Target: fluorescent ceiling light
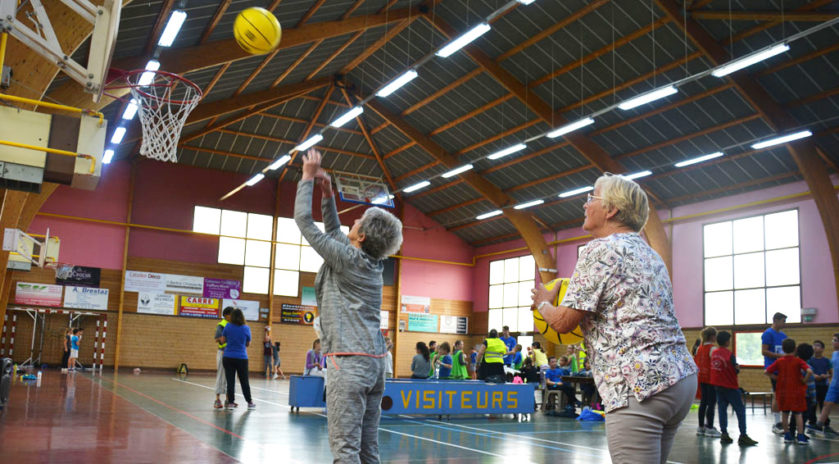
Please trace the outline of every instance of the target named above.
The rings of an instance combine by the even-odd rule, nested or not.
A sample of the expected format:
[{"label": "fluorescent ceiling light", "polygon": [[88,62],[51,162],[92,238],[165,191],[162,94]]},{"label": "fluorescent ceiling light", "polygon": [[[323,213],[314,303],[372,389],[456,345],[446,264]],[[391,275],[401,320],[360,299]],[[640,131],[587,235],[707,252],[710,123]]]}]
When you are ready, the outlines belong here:
[{"label": "fluorescent ceiling light", "polygon": [[514,206],[514,209],[518,210],[523,209],[542,204],[544,203],[544,200],[540,199],[524,203]]},{"label": "fluorescent ceiling light", "polygon": [[675,164],[674,167],[683,167],[703,162],[708,160],[713,159],[724,156],[724,152],[717,152],[713,153],[686,160]]},{"label": "fluorescent ceiling light", "polygon": [[752,149],[760,149],[796,140],[812,136],[812,132],[808,130],[804,130],[799,132],[766,140],[752,145]]},{"label": "fluorescent ceiling light", "polygon": [[255,175],[247,181],[246,180],[246,185],[251,186],[255,185],[263,179],[265,178],[265,175],[261,173],[258,173]]},{"label": "fluorescent ceiling light", "polygon": [[362,106],[356,106],[345,113],[329,125],[335,128],[339,128],[341,127],[351,120],[362,114],[364,110]]},{"label": "fluorescent ceiling light", "polygon": [[548,133],[547,136],[549,138],[555,138],[577,130],[583,127],[593,124],[595,120],[589,117],[570,123]]},{"label": "fluorescent ceiling light", "polygon": [[424,188],[430,185],[430,181],[426,180],[410,186],[404,189],[403,188],[403,192],[408,193]]},{"label": "fluorescent ceiling light", "polygon": [[463,166],[462,166],[449,171],[443,174],[442,175],[443,178],[449,178],[456,175],[470,170],[474,168],[472,164],[468,164]]},{"label": "fluorescent ceiling light", "polygon": [[573,196],[593,190],[593,186],[587,186],[560,193],[558,196],[561,198],[565,198]]},{"label": "fluorescent ceiling light", "polygon": [[519,3],[523,5],[528,5],[534,2],[536,0],[517,0],[518,2]]},{"label": "fluorescent ceiling light", "polygon": [[496,216],[502,214],[502,210],[497,210],[479,215],[476,218],[476,220],[481,220]]},{"label": "fluorescent ceiling light", "polygon": [[128,120],[132,120],[135,116],[138,110],[138,105],[136,99],[131,99],[131,100],[126,107],[121,119]]},{"label": "fluorescent ceiling light", "polygon": [[625,101],[619,104],[618,107],[623,110],[628,110],[645,104],[674,94],[678,92],[675,86],[672,85],[651,91]]},{"label": "fluorescent ceiling light", "polygon": [[525,144],[520,143],[520,144],[515,145],[502,150],[492,154],[487,157],[492,160],[501,158],[522,150],[526,148]]},{"label": "fluorescent ceiling light", "polygon": [[[151,72],[144,72],[141,76],[138,84],[141,86],[148,86],[153,82],[155,73]],[[148,71],[157,71],[160,67],[160,63],[156,60],[150,60],[146,65],[144,69]]]},{"label": "fluorescent ceiling light", "polygon": [[285,154],[269,165],[267,169],[273,171],[278,169],[290,161],[290,155],[286,154]]},{"label": "fluorescent ceiling light", "polygon": [[126,128],[124,127],[117,127],[114,131],[114,132],[111,139],[111,143],[116,144],[120,144],[124,137],[126,132]]},{"label": "fluorescent ceiling light", "polygon": [[413,69],[407,71],[397,78],[378,91],[376,94],[379,97],[386,97],[417,77],[418,75],[417,71]]},{"label": "fluorescent ceiling light", "polygon": [[315,145],[322,140],[323,140],[323,136],[320,134],[316,134],[305,141],[294,147],[293,151],[298,151],[302,152]]},{"label": "fluorescent ceiling light", "polygon": [[456,52],[476,39],[491,29],[491,26],[487,23],[481,23],[452,41],[435,53],[440,57],[445,58]]},{"label": "fluorescent ceiling light", "polygon": [[787,52],[790,48],[788,44],[779,44],[767,49],[756,52],[739,59],[730,62],[713,70],[712,75],[716,77],[722,77],[734,72],[770,58],[781,53]]},{"label": "fluorescent ceiling light", "polygon": [[167,47],[171,46],[173,42],[185,21],[187,16],[187,13],[181,10],[174,10],[171,15],[158,42],[158,46]]},{"label": "fluorescent ceiling light", "polygon": [[632,180],[648,176],[652,174],[652,171],[646,170],[642,171],[631,174],[628,174],[623,177],[625,177]]},{"label": "fluorescent ceiling light", "polygon": [[102,161],[103,164],[108,164],[111,162],[114,155],[114,150],[110,149],[106,150],[105,150]]},{"label": "fluorescent ceiling light", "polygon": [[382,204],[386,203],[394,198],[394,195],[389,194],[387,195],[380,195],[376,197],[371,200],[371,203],[376,204]]}]

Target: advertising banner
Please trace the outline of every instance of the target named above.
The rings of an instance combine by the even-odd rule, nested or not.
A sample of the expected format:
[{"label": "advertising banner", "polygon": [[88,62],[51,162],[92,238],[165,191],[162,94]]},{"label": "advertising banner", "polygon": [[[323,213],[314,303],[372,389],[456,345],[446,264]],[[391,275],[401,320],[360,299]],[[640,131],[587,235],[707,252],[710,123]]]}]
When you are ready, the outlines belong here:
[{"label": "advertising banner", "polygon": [[204,278],[200,277],[168,274],[163,274],[165,281],[165,293],[188,294],[203,295]]},{"label": "advertising banner", "polygon": [[410,313],[408,321],[408,330],[416,332],[438,332],[438,316],[436,315],[416,313]]},{"label": "advertising banner", "polygon": [[229,306],[242,310],[245,318],[248,321],[259,321],[259,302],[257,301],[227,299],[223,299],[221,308],[223,309]]},{"label": "advertising banner", "polygon": [[312,325],[315,317],[317,308],[312,306],[298,305],[295,304],[281,303],[281,323],[289,324]]},{"label": "advertising banner", "polygon": [[224,279],[204,278],[203,287],[203,296],[208,298],[225,299],[238,299],[241,293],[241,282],[236,280]]},{"label": "advertising banner", "polygon": [[400,380],[389,380],[385,384],[385,389],[382,401],[382,414],[500,414],[531,413],[535,411],[535,383],[519,384],[508,383],[504,384],[496,384],[470,381]]},{"label": "advertising banner", "polygon": [[203,295],[204,281],[203,277],[188,276],[129,270],[126,272],[125,285],[125,291],[136,292],[148,292]]},{"label": "advertising banner", "polygon": [[381,309],[380,314],[380,329],[387,331],[389,327],[389,312]]},{"label": "advertising banner", "polygon": [[64,293],[64,307],[69,308],[100,310],[104,311],[108,309],[108,303],[109,291],[108,289],[73,286],[66,286]]},{"label": "advertising banner", "polygon": [[301,305],[308,306],[317,307],[317,303],[315,291],[315,287],[307,287],[303,286],[301,293]]},{"label": "advertising banner", "polygon": [[402,295],[401,300],[401,312],[423,313],[427,314],[430,313],[431,297],[423,297]]},{"label": "advertising banner", "polygon": [[219,304],[219,299],[188,296],[180,296],[180,308],[179,315],[187,317],[209,318],[220,319]]},{"label": "advertising banner", "polygon": [[139,292],[138,299],[137,312],[140,313],[166,315],[172,316],[177,314],[176,306],[177,296],[171,294],[147,292]]},{"label": "advertising banner", "polygon": [[101,270],[100,268],[81,266],[72,266],[72,269],[67,277],[63,278],[56,277],[55,284],[86,287],[100,287]]},{"label": "advertising banner", "polygon": [[14,302],[18,304],[57,307],[62,307],[62,291],[63,287],[59,285],[52,285],[21,282],[17,282]]},{"label": "advertising banner", "polygon": [[456,316],[444,316],[440,316],[440,333],[463,334],[468,334],[468,317]]}]

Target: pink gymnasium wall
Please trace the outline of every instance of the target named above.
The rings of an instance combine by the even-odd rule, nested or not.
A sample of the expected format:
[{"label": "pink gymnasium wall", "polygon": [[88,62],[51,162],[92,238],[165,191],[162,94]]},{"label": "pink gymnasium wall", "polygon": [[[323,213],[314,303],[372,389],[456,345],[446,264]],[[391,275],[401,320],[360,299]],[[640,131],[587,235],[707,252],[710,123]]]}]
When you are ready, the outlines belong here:
[{"label": "pink gymnasium wall", "polygon": [[[247,188],[225,201],[218,200],[221,196],[247,179],[243,176],[219,171],[144,160],[140,160],[137,167],[132,205],[132,223],[185,230],[192,228],[194,206],[208,206],[270,215],[274,213],[276,181],[264,181],[253,187]],[[60,261],[73,264],[121,270],[125,227],[42,216],[36,216],[28,231],[41,234],[49,227],[50,233],[61,238]],[[122,223],[126,221],[130,173],[129,162],[121,161],[105,166],[101,180],[95,192],[60,186],[42,207],[41,212],[67,215]],[[129,256],[202,263],[217,263],[218,238],[189,234],[134,228],[129,240]],[[472,300],[472,267],[405,259],[402,266],[403,294],[455,300]],[[404,214],[404,255],[410,257],[471,263],[472,247],[408,204]],[[296,184],[283,182],[281,191],[280,216],[292,217]],[[365,209],[356,208],[340,215],[341,223],[350,227]],[[320,220],[320,193],[316,188],[314,218]],[[342,211],[356,205],[339,201],[337,210]]]}]

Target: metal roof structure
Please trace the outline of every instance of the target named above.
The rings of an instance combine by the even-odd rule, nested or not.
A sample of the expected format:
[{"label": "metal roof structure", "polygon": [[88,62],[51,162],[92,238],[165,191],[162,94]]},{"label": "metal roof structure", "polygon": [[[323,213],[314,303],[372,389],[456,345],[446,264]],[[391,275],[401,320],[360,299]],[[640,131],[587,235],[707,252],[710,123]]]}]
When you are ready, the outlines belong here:
[{"label": "metal roof structure", "polygon": [[[593,183],[602,171],[565,138],[530,140],[525,150],[492,162],[485,156],[558,127],[556,116],[573,121],[636,95],[716,66],[685,26],[693,21],[731,56],[741,57],[839,15],[835,2],[794,0],[762,2],[734,1],[537,0],[529,5],[517,4],[491,21],[492,29],[463,50],[443,59],[434,57],[418,69],[419,77],[386,98],[377,98],[374,103],[399,118],[462,163],[473,162],[477,174],[517,203],[544,198],[545,204],[525,210],[547,231],[581,224],[583,196],[560,199],[556,194]],[[281,101],[268,99],[264,108],[239,109],[185,127],[178,163],[251,175],[347,110],[357,100],[366,97],[448,41],[452,31],[461,34],[506,3],[499,1],[324,0],[234,1],[188,0],[182,8],[189,16],[169,53],[183,52],[195,66],[183,74],[205,90],[204,104],[221,104],[258,92],[335,76],[334,81]],[[803,179],[787,145],[751,150],[751,143],[775,134],[773,125],[731,78],[704,77],[679,87],[679,94],[627,111],[610,111],[598,117],[595,124],[579,131],[630,172],[651,169],[654,174],[639,180],[659,210]],[[794,42],[789,52],[742,70],[803,127],[811,130],[826,167],[836,172],[839,161],[839,26],[831,26]],[[360,118],[339,129],[323,130],[325,139],[317,145],[325,154],[325,168],[384,179],[400,189],[449,170],[423,144],[369,107]],[[475,217],[497,207],[460,176],[435,179],[431,186],[402,198],[475,247],[517,237],[516,228],[502,216],[479,221]],[[196,47],[231,42],[233,20],[240,11],[251,6],[267,7],[278,17],[287,38],[292,30],[321,25],[335,33],[315,33],[271,54],[220,62],[212,56],[188,56]],[[180,2],[169,0],[135,1],[124,7],[114,62],[144,62],[152,56],[155,28]],[[681,169],[672,167],[675,162],[721,150],[727,156]],[[135,156],[136,142],[120,144],[116,157]],[[117,102],[104,110],[109,119],[117,120],[123,108]],[[292,181],[298,175],[297,160],[279,174]],[[509,76],[526,91],[524,96],[510,91]],[[536,101],[548,106],[550,118],[536,110]],[[341,25],[355,19],[361,23],[344,31]],[[680,10],[688,20],[677,21],[671,12]]]}]

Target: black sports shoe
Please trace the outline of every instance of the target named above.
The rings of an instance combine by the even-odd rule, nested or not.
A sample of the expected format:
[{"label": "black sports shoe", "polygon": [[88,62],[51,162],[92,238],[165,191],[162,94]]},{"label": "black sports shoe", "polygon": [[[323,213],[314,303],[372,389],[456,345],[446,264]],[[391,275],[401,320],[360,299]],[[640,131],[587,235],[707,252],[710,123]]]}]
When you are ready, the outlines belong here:
[{"label": "black sports shoe", "polygon": [[720,441],[724,444],[728,444],[733,443],[733,440],[727,432],[723,432],[720,437]]},{"label": "black sports shoe", "polygon": [[742,433],[739,437],[738,441],[738,445],[743,446],[753,446],[757,444],[758,442],[754,440],[747,435]]}]

